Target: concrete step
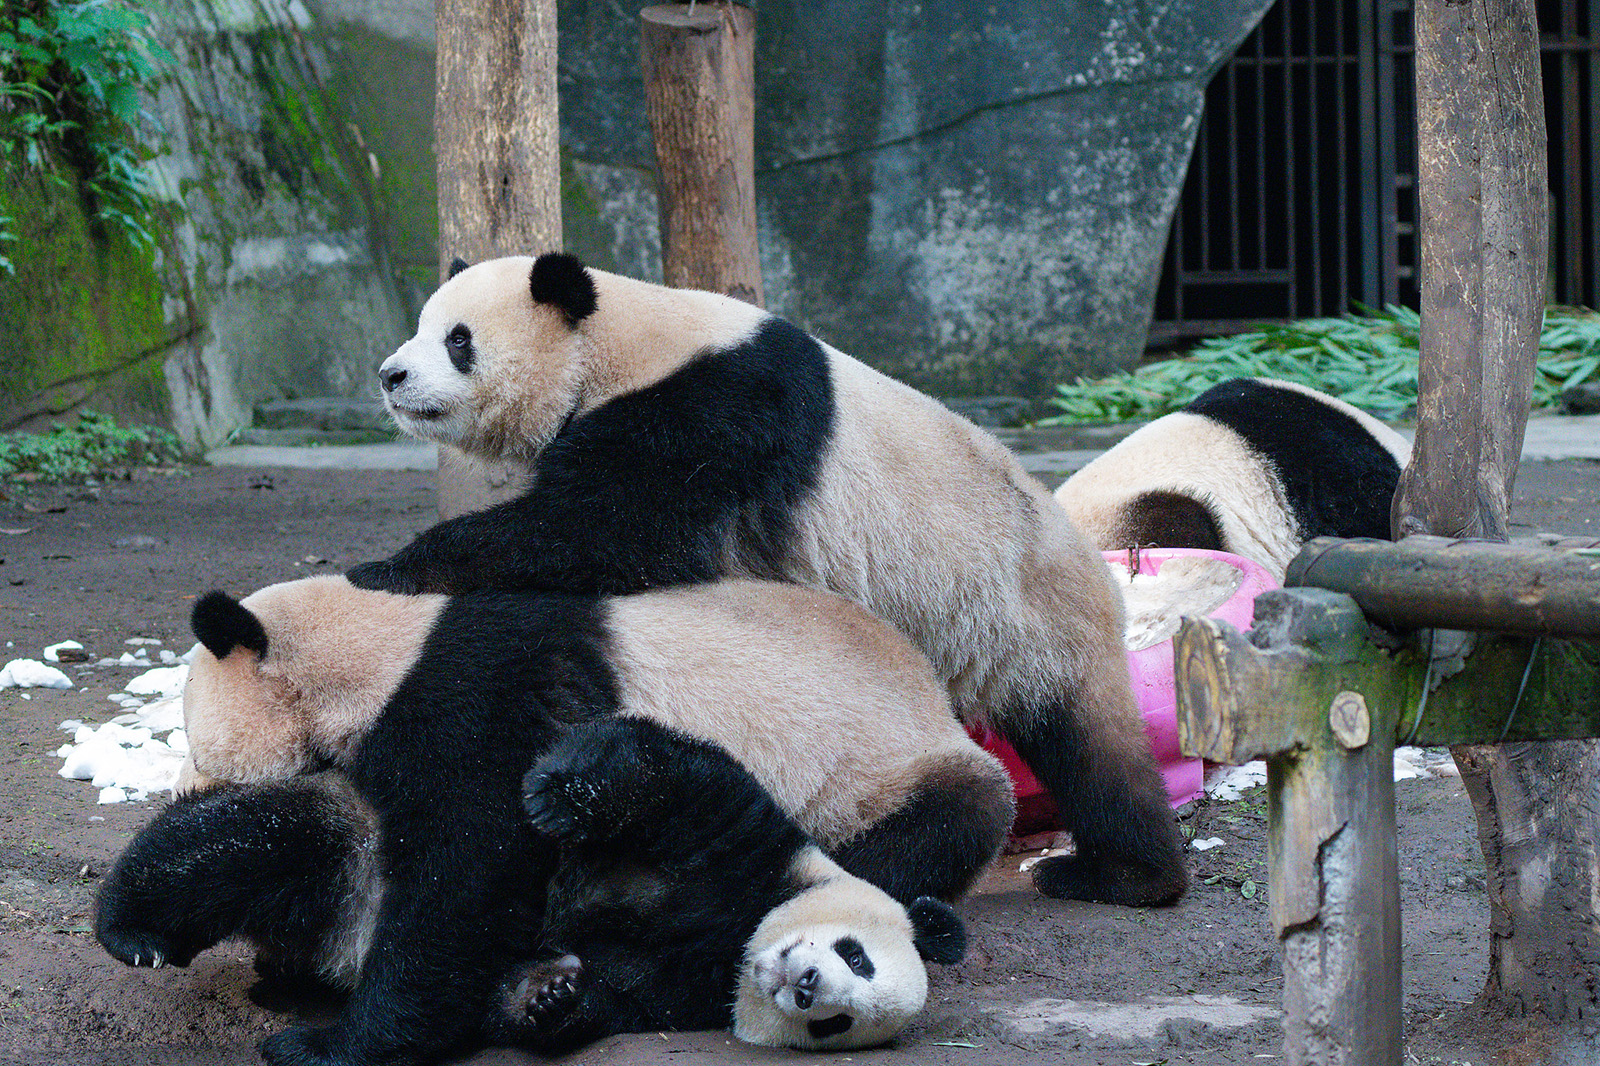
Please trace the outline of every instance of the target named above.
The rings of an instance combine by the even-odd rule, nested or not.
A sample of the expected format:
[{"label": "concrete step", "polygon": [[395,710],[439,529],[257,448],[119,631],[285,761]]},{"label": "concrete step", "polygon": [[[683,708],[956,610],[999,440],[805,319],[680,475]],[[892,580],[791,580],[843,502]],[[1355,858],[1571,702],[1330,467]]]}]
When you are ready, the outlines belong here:
[{"label": "concrete step", "polygon": [[393,425],[382,402],[373,398],[311,397],[302,399],[274,401],[258,404],[254,409],[253,428],[271,430],[361,431],[393,434]]},{"label": "concrete step", "polygon": [[342,429],[326,430],[306,428],[284,428],[280,429],[248,427],[237,430],[230,440],[230,444],[275,447],[383,444],[397,440],[400,434],[391,427],[386,430],[362,429]]}]

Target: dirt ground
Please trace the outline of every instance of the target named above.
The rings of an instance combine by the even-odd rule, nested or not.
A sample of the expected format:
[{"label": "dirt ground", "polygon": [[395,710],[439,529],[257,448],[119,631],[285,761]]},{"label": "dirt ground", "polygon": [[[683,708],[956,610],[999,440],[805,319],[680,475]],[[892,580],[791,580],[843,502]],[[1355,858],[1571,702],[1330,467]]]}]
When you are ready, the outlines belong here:
[{"label": "dirt ground", "polygon": [[[1226,845],[1191,855],[1196,886],[1179,906],[1148,912],[1041,899],[1008,856],[961,907],[972,938],[967,961],[935,972],[928,1011],[893,1047],[839,1056],[849,1064],[1245,1064],[1281,1059],[1281,971],[1266,919],[1265,802],[1259,789],[1235,804],[1202,801],[1185,815],[1197,837],[1221,836]],[[111,960],[88,933],[96,884],[126,841],[159,807],[158,801],[97,806],[95,788],[57,776],[63,719],[105,722],[117,710],[105,697],[133,676],[133,669],[70,667],[73,691],[0,689],[0,1062],[118,1066],[252,1063],[256,1041],[299,1017],[317,1017],[329,1004],[275,1001],[257,989],[247,952],[231,944],[207,953],[188,969],[131,970]],[[156,638],[180,653],[192,644],[185,620],[194,595],[217,586],[242,594],[265,584],[386,555],[434,517],[430,474],[200,468],[100,486],[43,489],[0,502],[0,629],[6,657],[38,657],[46,644],[76,638],[98,657],[121,655],[128,637]],[[1550,1037],[1488,1018],[1470,1006],[1486,969],[1484,879],[1470,809],[1457,779],[1403,781],[1398,789],[1410,1063],[1534,1063]],[[1600,536],[1600,462],[1524,463],[1514,510],[1520,528]],[[791,1061],[810,1056],[748,1049],[721,1032],[614,1037],[571,1058],[580,1063],[709,1063]],[[487,1050],[469,1061],[483,1065],[530,1061],[518,1053]]]}]

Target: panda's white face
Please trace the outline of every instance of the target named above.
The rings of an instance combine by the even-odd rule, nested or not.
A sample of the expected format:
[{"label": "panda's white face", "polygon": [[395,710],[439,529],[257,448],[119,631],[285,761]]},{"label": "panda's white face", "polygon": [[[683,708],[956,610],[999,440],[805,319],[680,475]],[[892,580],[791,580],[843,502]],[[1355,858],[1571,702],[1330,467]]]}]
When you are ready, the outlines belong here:
[{"label": "panda's white face", "polygon": [[530,287],[531,257],[508,257],[468,267],[442,284],[420,313],[417,334],[381,364],[378,374],[383,398],[398,426],[409,435],[458,447],[472,454],[531,457],[551,440],[580,398],[584,359],[584,335],[567,321],[557,307],[534,300]]},{"label": "panda's white face", "polygon": [[739,1019],[746,1030],[738,1034],[749,1040],[751,1031],[760,1031],[763,1043],[802,1048],[835,1049],[870,1047],[890,1040],[917,1014],[926,999],[927,981],[925,969],[907,931],[897,934],[886,930],[836,924],[804,927],[747,960],[748,977],[755,984],[764,1017]]}]

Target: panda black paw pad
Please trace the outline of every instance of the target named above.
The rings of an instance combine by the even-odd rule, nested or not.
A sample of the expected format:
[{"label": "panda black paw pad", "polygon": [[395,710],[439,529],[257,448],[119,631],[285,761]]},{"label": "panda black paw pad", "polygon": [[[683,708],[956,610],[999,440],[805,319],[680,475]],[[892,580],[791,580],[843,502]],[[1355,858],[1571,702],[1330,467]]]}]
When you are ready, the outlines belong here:
[{"label": "panda black paw pad", "polygon": [[537,1029],[559,1025],[577,1004],[583,977],[583,965],[576,956],[568,955],[535,966],[517,985],[512,995],[513,1013],[519,1014],[524,1023]]}]

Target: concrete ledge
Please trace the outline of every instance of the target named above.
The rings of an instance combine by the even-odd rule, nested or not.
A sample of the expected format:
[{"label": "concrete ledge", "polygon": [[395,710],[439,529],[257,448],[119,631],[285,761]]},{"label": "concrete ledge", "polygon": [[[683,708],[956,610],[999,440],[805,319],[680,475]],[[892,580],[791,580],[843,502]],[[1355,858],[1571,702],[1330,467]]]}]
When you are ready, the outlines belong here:
[{"label": "concrete ledge", "polygon": [[409,470],[437,470],[437,445],[415,441],[402,441],[385,444],[353,445],[333,445],[310,447],[241,445],[218,448],[206,453],[205,460],[213,465],[339,469]]}]

